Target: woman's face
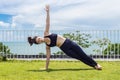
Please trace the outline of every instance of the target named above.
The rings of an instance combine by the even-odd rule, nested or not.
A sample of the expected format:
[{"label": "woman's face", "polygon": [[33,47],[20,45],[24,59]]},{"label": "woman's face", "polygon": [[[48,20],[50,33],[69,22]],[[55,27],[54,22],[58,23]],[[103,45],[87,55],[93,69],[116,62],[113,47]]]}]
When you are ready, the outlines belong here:
[{"label": "woman's face", "polygon": [[37,43],[39,44],[43,42],[43,38],[41,37],[37,37],[36,40]]}]

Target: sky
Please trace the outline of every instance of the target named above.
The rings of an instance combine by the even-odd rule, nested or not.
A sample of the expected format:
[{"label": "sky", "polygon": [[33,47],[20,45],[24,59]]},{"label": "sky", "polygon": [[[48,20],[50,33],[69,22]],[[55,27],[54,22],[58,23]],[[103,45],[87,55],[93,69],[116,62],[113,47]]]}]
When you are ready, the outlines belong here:
[{"label": "sky", "polygon": [[46,14],[45,9],[44,9],[46,4],[49,4],[50,6],[50,20],[51,30],[72,30],[93,29],[97,30],[100,29],[107,30],[120,29],[120,0],[0,0],[0,29],[23,29],[21,30],[30,29],[37,29],[44,30],[45,26]]}]

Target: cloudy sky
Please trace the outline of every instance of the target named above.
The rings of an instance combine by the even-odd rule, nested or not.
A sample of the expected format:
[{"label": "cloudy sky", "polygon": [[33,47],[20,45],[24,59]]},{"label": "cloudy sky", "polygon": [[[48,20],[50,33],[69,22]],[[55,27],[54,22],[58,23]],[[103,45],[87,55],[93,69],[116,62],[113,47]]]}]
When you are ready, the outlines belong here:
[{"label": "cloudy sky", "polygon": [[51,30],[71,30],[92,29],[119,29],[120,27],[120,0],[0,0],[0,29],[38,29],[43,30],[45,26],[45,22],[46,14],[44,8],[46,4],[49,4],[50,6],[50,10],[51,26]]}]

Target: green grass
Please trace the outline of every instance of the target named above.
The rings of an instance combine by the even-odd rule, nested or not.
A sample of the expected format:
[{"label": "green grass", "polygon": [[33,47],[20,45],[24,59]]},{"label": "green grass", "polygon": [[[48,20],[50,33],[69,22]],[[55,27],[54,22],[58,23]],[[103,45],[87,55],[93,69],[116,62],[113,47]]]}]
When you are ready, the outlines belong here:
[{"label": "green grass", "polygon": [[97,62],[103,66],[103,70],[102,71],[96,70],[86,65],[81,62],[77,61],[51,61],[50,64],[49,69],[48,71],[42,70],[39,69],[42,68],[45,66],[45,61],[8,61],[6,62],[0,62],[0,80],[120,80],[120,75],[119,77],[120,71],[120,63],[119,61],[113,62],[109,62],[105,61]]}]

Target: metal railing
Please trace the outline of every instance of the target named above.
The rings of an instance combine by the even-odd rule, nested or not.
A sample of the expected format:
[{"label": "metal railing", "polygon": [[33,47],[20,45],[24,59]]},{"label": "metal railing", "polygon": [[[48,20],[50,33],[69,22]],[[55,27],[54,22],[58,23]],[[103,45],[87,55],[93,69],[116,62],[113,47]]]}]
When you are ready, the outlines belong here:
[{"label": "metal railing", "polygon": [[[46,58],[45,51],[45,44],[29,46],[28,42],[27,41],[27,37],[30,36],[43,36],[43,31],[41,30],[0,30],[0,53],[2,56],[6,56],[9,59],[42,59]],[[111,59],[118,60],[120,59],[120,30],[81,30],[79,31],[66,31],[68,32],[64,31],[52,31],[54,32],[62,35],[67,33],[69,34],[73,33],[76,34],[76,32],[80,32],[78,33],[82,35],[80,38],[80,39],[84,37],[84,39],[86,39],[90,45],[88,48],[83,48],[84,51],[89,55],[95,59],[99,59],[104,60],[104,59],[111,60]],[[64,54],[58,54],[57,52],[61,50],[56,47],[54,48],[52,48],[52,53],[51,58],[54,59],[72,59]]]}]

